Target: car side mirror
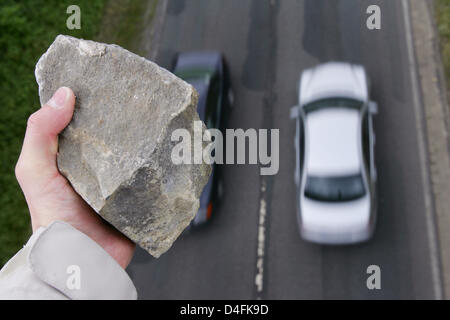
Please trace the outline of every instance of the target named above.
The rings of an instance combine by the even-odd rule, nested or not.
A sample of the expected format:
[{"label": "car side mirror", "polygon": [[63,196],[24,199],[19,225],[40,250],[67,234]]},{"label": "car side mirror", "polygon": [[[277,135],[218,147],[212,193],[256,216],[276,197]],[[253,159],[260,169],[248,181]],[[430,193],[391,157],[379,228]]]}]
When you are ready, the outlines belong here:
[{"label": "car side mirror", "polygon": [[370,113],[373,114],[378,114],[378,106],[377,102],[373,101],[369,101],[368,108]]},{"label": "car side mirror", "polygon": [[300,106],[296,105],[292,107],[291,106],[290,113],[290,119],[294,119],[298,118],[299,114],[299,107]]}]

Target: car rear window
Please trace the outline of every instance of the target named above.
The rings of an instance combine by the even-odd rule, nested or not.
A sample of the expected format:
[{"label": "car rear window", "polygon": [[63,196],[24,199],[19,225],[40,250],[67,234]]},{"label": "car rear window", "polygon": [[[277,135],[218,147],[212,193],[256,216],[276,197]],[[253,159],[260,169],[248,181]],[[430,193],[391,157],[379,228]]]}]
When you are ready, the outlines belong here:
[{"label": "car rear window", "polygon": [[308,176],[306,180],[305,192],[305,196],[313,200],[329,202],[339,202],[350,201],[358,199],[366,194],[363,179],[361,174],[356,174],[342,177],[326,177]]}]

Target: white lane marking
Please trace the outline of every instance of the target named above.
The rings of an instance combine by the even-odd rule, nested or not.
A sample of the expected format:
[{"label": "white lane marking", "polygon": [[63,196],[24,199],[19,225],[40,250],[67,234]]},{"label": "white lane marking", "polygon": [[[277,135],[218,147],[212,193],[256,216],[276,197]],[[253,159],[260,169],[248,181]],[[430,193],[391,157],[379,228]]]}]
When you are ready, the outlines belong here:
[{"label": "white lane marking", "polygon": [[265,232],[266,211],[265,190],[266,192],[265,181],[263,177],[261,185],[261,192],[259,214],[258,231],[257,254],[257,261],[256,265],[257,271],[255,278],[255,283],[258,296],[257,298],[261,298],[259,296],[263,289],[264,271]]},{"label": "white lane marking", "polygon": [[415,58],[410,17],[409,5],[407,0],[402,0],[401,2],[403,11],[408,55],[408,59],[413,95],[413,101],[416,123],[416,127],[422,178],[422,187],[424,191],[425,209],[426,226],[430,252],[431,269],[434,294],[436,299],[441,300],[442,298],[442,284],[440,278],[439,253],[438,252],[436,233],[436,228],[431,203],[431,195],[429,186],[427,182],[429,181],[426,166],[426,153],[424,131],[425,129],[422,124],[421,119],[422,117],[419,93],[420,89],[417,80],[418,75]]}]

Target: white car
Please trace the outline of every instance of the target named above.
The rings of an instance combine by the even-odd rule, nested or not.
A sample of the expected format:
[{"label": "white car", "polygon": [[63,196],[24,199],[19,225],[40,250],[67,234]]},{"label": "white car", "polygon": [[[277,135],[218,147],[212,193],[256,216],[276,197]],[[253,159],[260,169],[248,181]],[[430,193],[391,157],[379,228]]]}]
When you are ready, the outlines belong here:
[{"label": "white car", "polygon": [[295,180],[297,187],[297,216],[301,235],[305,240],[322,244],[350,244],[369,240],[373,233],[376,217],[376,171],[374,159],[375,136],[373,131],[372,118],[377,111],[377,104],[369,99],[369,81],[363,66],[346,63],[331,62],[303,71],[299,85],[299,104],[291,109],[291,116],[296,122],[295,150],[296,154],[296,163]]}]

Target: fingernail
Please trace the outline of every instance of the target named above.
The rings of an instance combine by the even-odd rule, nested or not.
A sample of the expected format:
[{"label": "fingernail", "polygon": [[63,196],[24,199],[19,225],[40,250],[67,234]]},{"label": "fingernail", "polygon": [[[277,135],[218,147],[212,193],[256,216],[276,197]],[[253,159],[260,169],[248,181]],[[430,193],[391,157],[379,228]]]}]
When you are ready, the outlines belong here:
[{"label": "fingernail", "polygon": [[66,87],[62,87],[57,90],[47,104],[52,107],[56,109],[59,109],[64,107],[68,93],[68,89]]}]

